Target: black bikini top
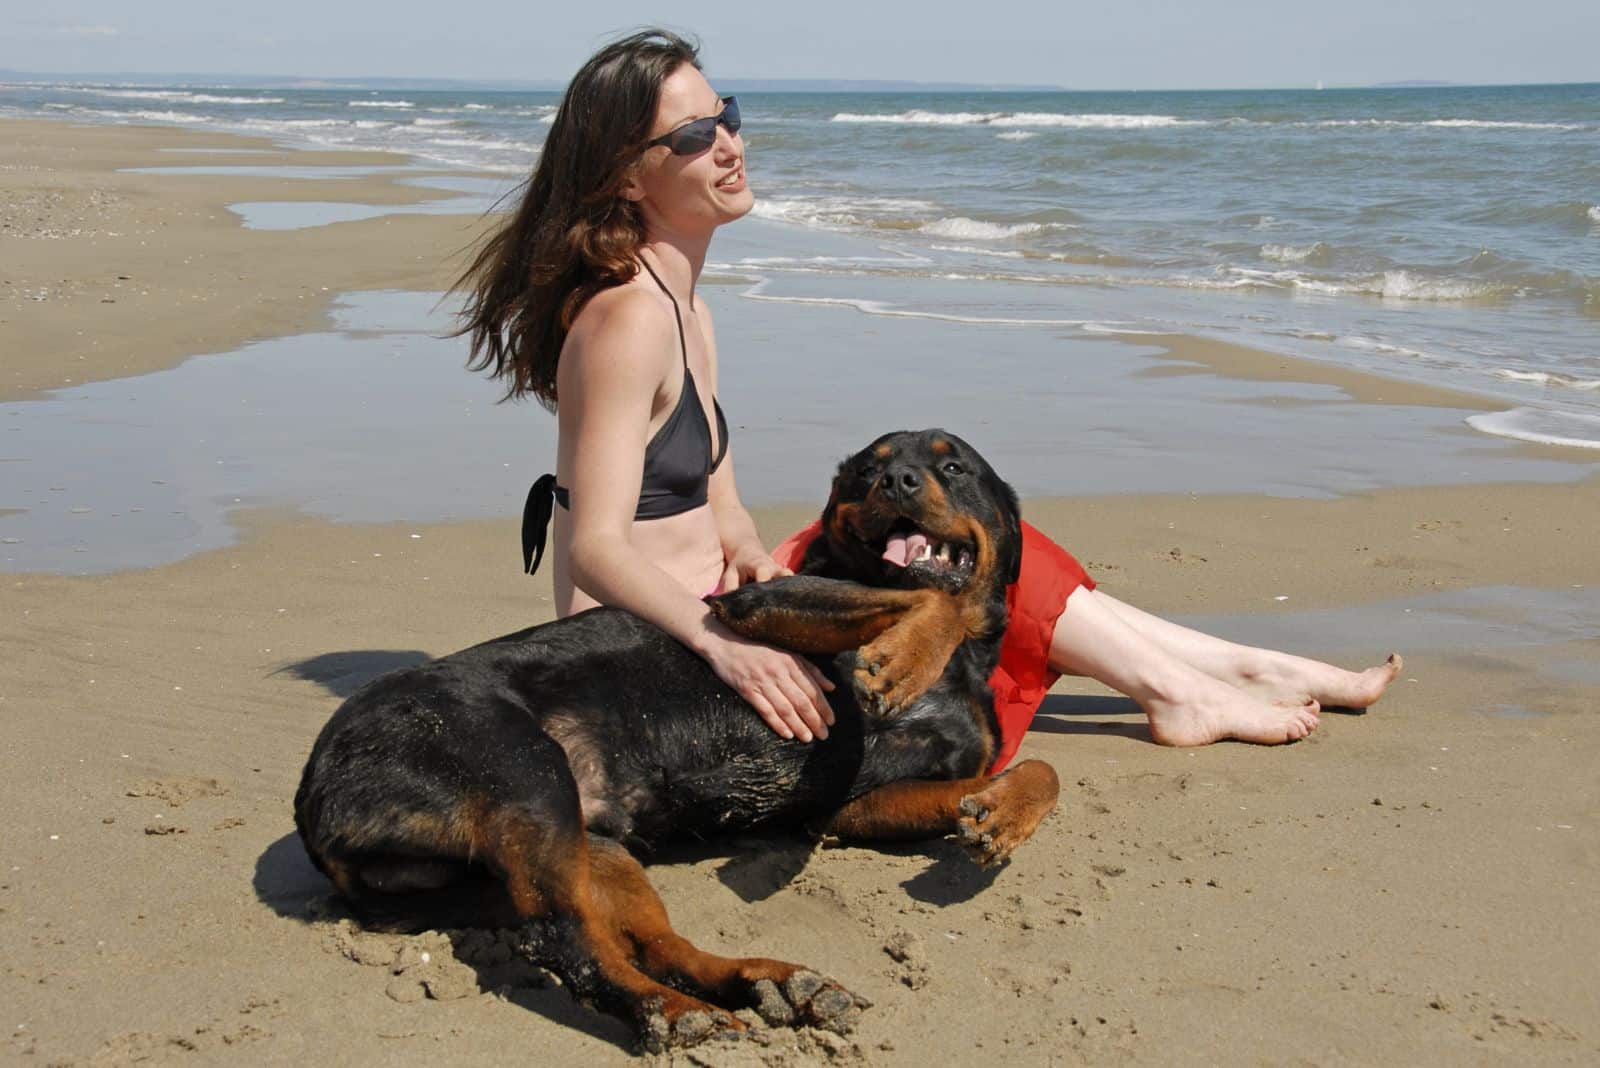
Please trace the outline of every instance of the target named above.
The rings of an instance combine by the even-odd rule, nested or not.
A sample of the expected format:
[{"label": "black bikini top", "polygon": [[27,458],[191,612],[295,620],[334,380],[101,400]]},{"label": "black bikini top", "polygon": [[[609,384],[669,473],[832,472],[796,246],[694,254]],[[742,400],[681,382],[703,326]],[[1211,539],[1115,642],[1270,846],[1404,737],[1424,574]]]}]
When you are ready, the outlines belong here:
[{"label": "black bikini top", "polygon": [[[706,504],[709,477],[720,465],[728,450],[728,432],[724,413],[714,396],[713,405],[717,428],[718,451],[713,457],[710,425],[688,364],[686,340],[677,300],[648,263],[639,260],[673,305],[683,361],[683,379],[678,403],[646,445],[639,500],[634,520],[666,519]],[[570,510],[568,489],[557,484],[553,474],[546,474],[535,482],[525,504],[522,532],[525,571],[534,574],[541,560],[554,502]]]}]

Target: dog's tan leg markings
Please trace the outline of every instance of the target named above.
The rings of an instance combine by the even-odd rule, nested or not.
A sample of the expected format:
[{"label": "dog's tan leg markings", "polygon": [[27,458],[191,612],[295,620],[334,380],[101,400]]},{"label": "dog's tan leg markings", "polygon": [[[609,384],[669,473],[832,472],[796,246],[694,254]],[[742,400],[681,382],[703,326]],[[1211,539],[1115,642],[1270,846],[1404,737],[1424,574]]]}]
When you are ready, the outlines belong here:
[{"label": "dog's tan leg markings", "polygon": [[954,598],[934,592],[860,650],[858,666],[852,676],[858,702],[865,711],[882,716],[897,713],[905,709],[939,680],[952,654],[967,636],[960,609]]},{"label": "dog's tan leg markings", "polygon": [[523,815],[511,806],[487,807],[472,821],[470,832],[476,853],[501,879],[516,916],[540,943],[540,954],[560,958],[561,972],[576,996],[598,1003],[635,1019],[645,1046],[653,1050],[698,1042],[717,1030],[742,1030],[744,1026],[726,1010],[668,986],[640,970],[635,959],[637,948],[625,926],[644,895],[659,908],[659,902],[640,872],[636,881],[618,880],[617,847],[586,835],[579,827],[552,827]]},{"label": "dog's tan leg markings", "polygon": [[[651,977],[679,988],[693,990],[727,1008],[754,1008],[770,1025],[805,1023],[845,1032],[853,1028],[866,1001],[800,965],[764,958],[726,958],[699,949],[672,928],[664,907],[637,860],[616,843],[594,836],[591,841],[590,861],[595,901],[605,909],[629,944],[638,967]],[[709,1023],[741,1029],[740,1022],[724,1013],[717,1019],[694,1023],[702,1029]],[[675,1035],[683,1026],[675,1022],[666,1029]],[[651,1022],[647,1030],[660,1031],[661,1027]]]},{"label": "dog's tan leg markings", "polygon": [[976,862],[985,867],[1000,862],[1031,836],[1041,821],[1056,807],[1060,784],[1053,768],[1042,761],[1028,760],[994,778],[983,776],[948,781],[908,780],[892,783],[859,797],[834,814],[824,832],[850,841],[911,840],[954,833]]},{"label": "dog's tan leg markings", "polygon": [[811,654],[831,654],[860,649],[860,664],[853,679],[859,701],[865,710],[883,715],[904,709],[938,680],[951,654],[967,636],[962,609],[954,597],[941,591],[928,589],[903,590],[879,589],[844,581],[808,576],[793,576],[741,588],[710,600],[711,611],[728,627],[744,637]]}]

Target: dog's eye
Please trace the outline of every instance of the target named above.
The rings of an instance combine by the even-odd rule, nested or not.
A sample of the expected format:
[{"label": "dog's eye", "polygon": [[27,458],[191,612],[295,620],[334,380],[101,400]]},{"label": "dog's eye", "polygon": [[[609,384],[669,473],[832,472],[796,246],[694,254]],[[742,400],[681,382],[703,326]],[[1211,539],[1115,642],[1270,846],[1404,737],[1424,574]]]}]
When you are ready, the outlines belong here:
[{"label": "dog's eye", "polygon": [[947,475],[958,475],[962,474],[964,469],[958,462],[951,460],[944,463],[940,469]]},{"label": "dog's eye", "polygon": [[860,469],[858,474],[860,478],[866,481],[872,481],[878,476],[880,469],[877,465],[871,464],[867,464]]}]

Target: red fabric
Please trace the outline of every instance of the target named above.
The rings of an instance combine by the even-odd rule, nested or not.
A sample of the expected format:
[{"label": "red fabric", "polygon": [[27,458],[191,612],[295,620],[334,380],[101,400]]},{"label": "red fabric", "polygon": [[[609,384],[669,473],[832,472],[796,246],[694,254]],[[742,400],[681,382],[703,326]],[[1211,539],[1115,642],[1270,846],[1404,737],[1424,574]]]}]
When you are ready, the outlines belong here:
[{"label": "red fabric", "polygon": [[[1071,594],[1081,586],[1093,590],[1096,584],[1076,559],[1028,523],[1022,522],[1023,550],[1019,581],[1006,587],[1008,626],[1002,641],[999,662],[990,679],[1000,731],[999,749],[989,774],[996,774],[1010,762],[1050,686],[1060,677],[1048,667],[1048,654],[1055,624]],[[774,559],[781,565],[797,571],[809,543],[822,532],[820,519],[787,538],[773,552]]]}]

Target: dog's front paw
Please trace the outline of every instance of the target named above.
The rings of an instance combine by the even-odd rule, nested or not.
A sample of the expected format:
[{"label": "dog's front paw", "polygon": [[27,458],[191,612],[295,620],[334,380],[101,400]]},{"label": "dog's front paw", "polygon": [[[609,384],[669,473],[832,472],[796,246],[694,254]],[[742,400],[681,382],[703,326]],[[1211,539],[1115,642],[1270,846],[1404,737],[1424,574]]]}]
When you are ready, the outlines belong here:
[{"label": "dog's front paw", "polygon": [[993,780],[982,790],[964,797],[960,800],[956,836],[971,858],[983,868],[999,864],[1032,835],[1039,824],[1055,807],[1059,786],[1054,769],[1042,761],[1028,760]]},{"label": "dog's front paw", "polygon": [[853,657],[854,663],[850,673],[852,689],[857,704],[864,714],[879,719],[888,719],[898,714],[919,694],[910,692],[896,673],[894,667],[880,658],[870,655],[867,650],[860,650]]}]

